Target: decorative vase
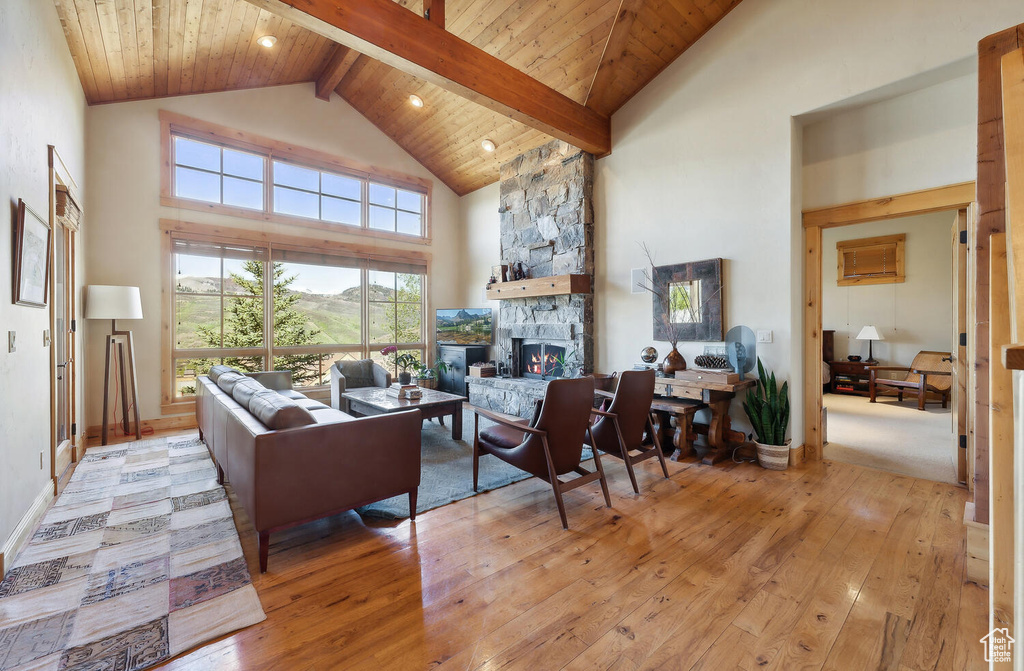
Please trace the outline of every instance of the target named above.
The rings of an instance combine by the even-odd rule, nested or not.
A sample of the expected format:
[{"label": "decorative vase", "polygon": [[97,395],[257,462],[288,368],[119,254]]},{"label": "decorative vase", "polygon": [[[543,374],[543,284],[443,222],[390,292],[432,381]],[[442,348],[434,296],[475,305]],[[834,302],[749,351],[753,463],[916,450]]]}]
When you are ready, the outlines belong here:
[{"label": "decorative vase", "polygon": [[685,359],[674,346],[663,361],[663,370],[666,376],[673,377],[676,371],[686,370],[687,365]]},{"label": "decorative vase", "polygon": [[787,439],[784,445],[767,445],[754,441],[756,448],[757,456],[759,464],[765,469],[782,471],[788,469],[791,439]]},{"label": "decorative vase", "polygon": [[401,372],[399,375],[399,380],[400,384],[405,385],[410,384],[411,380],[411,374],[407,372]]}]

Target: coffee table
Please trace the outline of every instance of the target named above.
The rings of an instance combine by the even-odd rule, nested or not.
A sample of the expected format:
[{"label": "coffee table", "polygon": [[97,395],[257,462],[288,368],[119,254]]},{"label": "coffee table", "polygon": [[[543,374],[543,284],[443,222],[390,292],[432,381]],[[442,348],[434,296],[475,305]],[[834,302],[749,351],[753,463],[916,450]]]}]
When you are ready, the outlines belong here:
[{"label": "coffee table", "polygon": [[430,389],[421,389],[422,395],[419,400],[401,399],[388,395],[386,389],[377,387],[365,387],[343,393],[342,397],[348,400],[350,414],[361,416],[386,414],[416,408],[421,411],[423,419],[437,418],[443,427],[445,416],[452,415],[452,438],[459,441],[462,437],[462,404],[468,400],[466,397]]}]

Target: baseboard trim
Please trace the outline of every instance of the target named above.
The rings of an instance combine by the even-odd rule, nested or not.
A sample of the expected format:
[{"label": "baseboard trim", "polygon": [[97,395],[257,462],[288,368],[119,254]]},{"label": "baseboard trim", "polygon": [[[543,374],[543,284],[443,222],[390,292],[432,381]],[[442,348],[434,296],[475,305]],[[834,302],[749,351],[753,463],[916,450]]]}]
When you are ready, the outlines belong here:
[{"label": "baseboard trim", "polygon": [[21,519],[12,533],[4,543],[0,555],[0,577],[5,576],[10,562],[14,559],[27,541],[54,497],[53,481],[48,478],[31,504],[29,509]]},{"label": "baseboard trim", "polygon": [[[186,429],[197,428],[198,424],[194,413],[172,416],[154,419],[142,420],[141,424],[142,430],[151,429],[155,431],[168,430],[182,430]],[[88,427],[86,437],[88,439],[97,439],[101,436],[102,430],[102,425],[97,425]],[[113,425],[109,428],[113,432]]]},{"label": "baseboard trim", "polygon": [[968,580],[976,583],[986,588],[989,584],[989,525],[975,522],[975,506],[973,502],[966,503],[963,521],[966,528],[966,571]]},{"label": "baseboard trim", "polygon": [[801,444],[790,449],[789,461],[790,465],[795,465],[805,463],[805,444]]}]

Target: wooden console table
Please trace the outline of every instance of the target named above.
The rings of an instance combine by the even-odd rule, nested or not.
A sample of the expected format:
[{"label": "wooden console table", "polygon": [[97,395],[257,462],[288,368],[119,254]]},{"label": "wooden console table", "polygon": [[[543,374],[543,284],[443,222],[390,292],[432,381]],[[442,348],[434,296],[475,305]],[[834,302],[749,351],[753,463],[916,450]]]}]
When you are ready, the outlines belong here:
[{"label": "wooden console table", "polygon": [[[717,463],[729,457],[731,448],[745,441],[746,437],[743,433],[732,430],[729,409],[730,403],[739,391],[756,386],[756,381],[752,379],[743,380],[733,384],[663,378],[656,380],[656,393],[669,397],[699,400],[710,410],[711,418],[708,424],[692,422],[693,433],[705,436],[709,449],[702,459],[702,463],[709,465]],[[681,451],[681,456],[690,456],[694,451],[690,442],[688,451]]]},{"label": "wooden console table", "polygon": [[[676,451],[671,457],[676,460],[694,455],[693,441],[697,435],[705,435],[709,449],[702,459],[702,463],[712,465],[729,457],[732,448],[746,440],[745,434],[731,430],[730,403],[739,391],[755,386],[757,381],[750,379],[732,384],[664,378],[656,378],[655,395],[651,408],[656,414],[665,418],[658,430],[663,435],[668,434],[669,423],[667,417],[676,418],[676,431],[670,436]],[[711,416],[709,424],[693,422],[696,411],[709,408]],[[602,396],[614,396],[606,392],[597,392]]]}]

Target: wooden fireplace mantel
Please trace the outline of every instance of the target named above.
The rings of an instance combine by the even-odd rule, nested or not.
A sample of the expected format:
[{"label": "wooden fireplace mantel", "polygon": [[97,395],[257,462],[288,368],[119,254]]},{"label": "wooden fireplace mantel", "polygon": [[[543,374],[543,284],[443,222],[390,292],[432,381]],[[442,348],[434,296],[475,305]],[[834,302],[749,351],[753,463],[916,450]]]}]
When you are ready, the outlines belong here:
[{"label": "wooden fireplace mantel", "polygon": [[592,294],[592,284],[590,275],[582,274],[567,274],[563,275],[495,283],[488,286],[486,292],[487,300],[497,300],[577,294]]}]

